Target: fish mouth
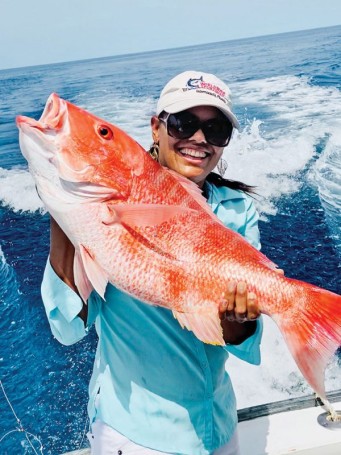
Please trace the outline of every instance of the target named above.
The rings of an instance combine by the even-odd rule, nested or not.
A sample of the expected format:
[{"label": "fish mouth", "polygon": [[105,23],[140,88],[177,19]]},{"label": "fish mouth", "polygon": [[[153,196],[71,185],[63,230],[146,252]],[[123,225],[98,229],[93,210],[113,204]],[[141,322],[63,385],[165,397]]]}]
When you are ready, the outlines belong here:
[{"label": "fish mouth", "polygon": [[49,134],[54,135],[65,127],[67,116],[67,106],[65,101],[60,98],[56,93],[52,93],[47,100],[44,110],[39,120],[37,120],[24,116],[16,116],[16,124],[19,129],[25,132],[33,131],[43,133],[44,135]]}]

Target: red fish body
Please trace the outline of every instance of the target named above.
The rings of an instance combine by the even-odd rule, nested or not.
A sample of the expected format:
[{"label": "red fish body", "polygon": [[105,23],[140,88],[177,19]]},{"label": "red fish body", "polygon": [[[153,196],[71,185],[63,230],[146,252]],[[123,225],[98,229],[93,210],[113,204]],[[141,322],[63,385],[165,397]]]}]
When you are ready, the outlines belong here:
[{"label": "red fish body", "polygon": [[192,330],[201,341],[214,344],[224,344],[218,309],[227,281],[246,281],[248,290],[256,293],[262,312],[271,316],[277,323],[303,375],[320,396],[325,396],[324,383],[324,370],[329,359],[341,343],[341,297],[312,285],[279,275],[274,264],[238,234],[224,227],[211,211],[195,184],[158,164],[136,142],[120,129],[65,101],[52,94],[39,121],[20,116],[16,120],[20,131],[20,145],[45,206],[75,246],[74,280],[85,302],[93,288],[103,297],[108,282],[147,303],[170,308],[182,326]]}]

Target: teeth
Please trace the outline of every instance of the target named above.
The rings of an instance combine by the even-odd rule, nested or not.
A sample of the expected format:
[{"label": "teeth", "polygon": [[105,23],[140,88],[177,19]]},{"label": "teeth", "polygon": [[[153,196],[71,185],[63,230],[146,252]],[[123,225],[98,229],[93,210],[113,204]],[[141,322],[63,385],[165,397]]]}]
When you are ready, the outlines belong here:
[{"label": "teeth", "polygon": [[205,158],[207,154],[205,152],[191,149],[183,148],[185,149],[181,149],[181,153],[184,154],[197,158]]}]

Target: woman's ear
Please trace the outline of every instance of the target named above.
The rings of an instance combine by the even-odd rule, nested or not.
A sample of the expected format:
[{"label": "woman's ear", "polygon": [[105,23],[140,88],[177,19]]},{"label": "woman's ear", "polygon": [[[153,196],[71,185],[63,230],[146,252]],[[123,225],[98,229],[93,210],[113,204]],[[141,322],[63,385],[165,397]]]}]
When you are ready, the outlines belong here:
[{"label": "woman's ear", "polygon": [[151,125],[153,142],[156,143],[160,142],[159,141],[159,133],[160,121],[158,117],[157,116],[153,116],[151,119]]}]

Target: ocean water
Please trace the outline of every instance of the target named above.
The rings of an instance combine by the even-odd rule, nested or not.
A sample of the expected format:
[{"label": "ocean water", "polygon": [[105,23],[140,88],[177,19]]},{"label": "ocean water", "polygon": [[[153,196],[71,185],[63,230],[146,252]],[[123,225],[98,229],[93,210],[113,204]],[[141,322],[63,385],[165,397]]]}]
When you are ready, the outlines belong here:
[{"label": "ocean water", "polygon": [[[149,119],[154,112],[157,96],[166,81],[179,72],[192,68],[215,73],[229,83],[234,96],[234,106],[242,128],[234,137],[224,156],[228,164],[226,177],[257,185],[256,203],[261,214],[260,226],[263,251],[285,271],[286,275],[311,282],[341,294],[341,93],[341,26],[328,28],[139,54],[0,71],[0,392],[0,454],[59,454],[82,446],[87,424],[87,389],[96,343],[94,330],[86,339],[71,347],[60,346],[50,333],[40,296],[40,285],[49,245],[49,220],[42,207],[18,145],[18,134],[13,120],[18,113],[39,118],[49,93],[53,92],[120,126],[147,148],[151,142]],[[265,318],[265,329],[262,350],[263,363],[260,367],[249,366],[231,357],[227,365],[233,380],[240,408],[306,394],[311,392],[292,360],[279,332],[269,318]],[[336,356],[326,372],[327,390],[341,389],[340,362]],[[23,432],[18,429],[24,428],[39,440]]]}]

